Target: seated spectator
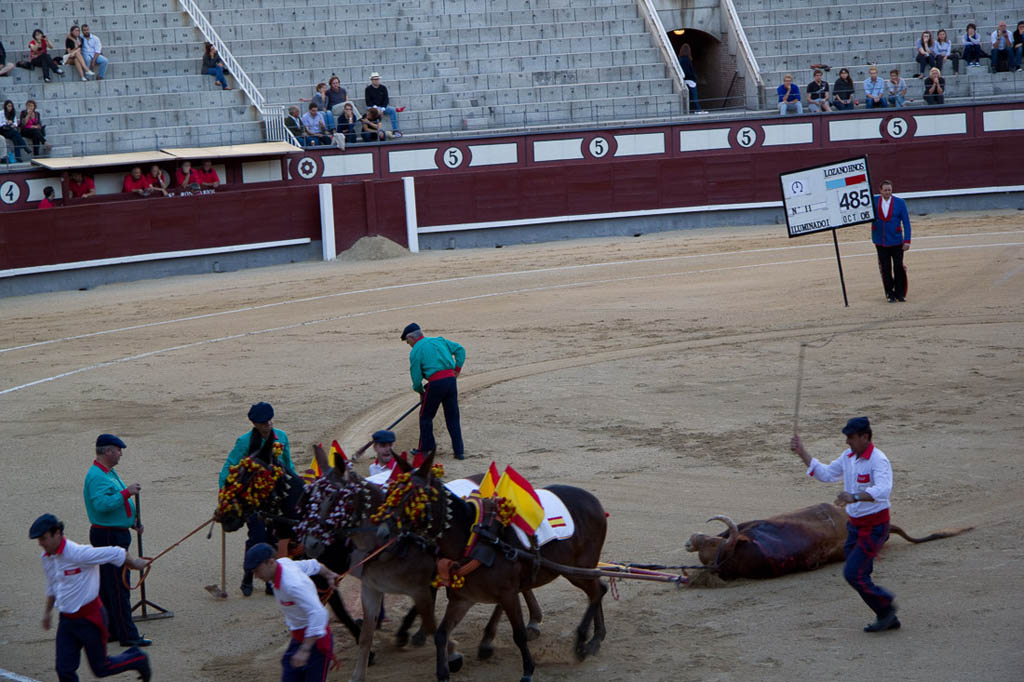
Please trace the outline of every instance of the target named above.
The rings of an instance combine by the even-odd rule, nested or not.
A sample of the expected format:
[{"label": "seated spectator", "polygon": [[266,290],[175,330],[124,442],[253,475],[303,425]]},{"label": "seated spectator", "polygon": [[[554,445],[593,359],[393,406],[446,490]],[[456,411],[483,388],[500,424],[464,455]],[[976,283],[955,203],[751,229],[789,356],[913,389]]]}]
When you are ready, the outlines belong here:
[{"label": "seated spectator", "polygon": [[354,105],[350,102],[345,102],[339,116],[337,132],[343,135],[347,143],[353,143],[357,142],[357,134],[361,128],[361,123],[355,109]]},{"label": "seated spectator", "polygon": [[206,42],[202,65],[203,73],[214,77],[217,84],[221,86],[223,90],[231,90],[227,83],[225,75],[227,72],[223,63],[219,58],[216,47],[212,43]]},{"label": "seated spectator", "polygon": [[285,118],[284,124],[287,130],[289,130],[301,146],[306,147],[316,143],[308,139],[305,134],[303,125],[301,120],[299,107],[293,105],[288,107],[288,114]]},{"label": "seated spectator", "polygon": [[77,71],[82,81],[88,81],[87,76],[95,75],[87,66],[82,55],[80,31],[78,25],[73,25],[69,30],[65,40],[65,54],[63,62],[66,65],[73,64]]},{"label": "seated spectator", "polygon": [[311,102],[317,105],[318,110],[323,116],[329,133],[333,133],[336,128],[334,117],[328,104],[328,85],[322,82],[316,85],[316,89],[312,98],[299,98],[299,102]]},{"label": "seated spectator", "polygon": [[980,59],[983,57],[987,58],[990,56],[982,50],[980,37],[977,32],[975,23],[969,23],[966,28],[966,33],[962,36],[963,52],[963,57],[966,62],[968,67],[980,67]]},{"label": "seated spectator", "polygon": [[944,80],[938,68],[933,67],[924,83],[924,98],[927,104],[932,105],[944,104],[944,89],[945,85]]},{"label": "seated spectator", "polygon": [[38,208],[41,209],[47,209],[54,208],[55,204],[54,203],[55,192],[52,186],[46,186],[43,191],[44,197],[40,202]]},{"label": "seated spectator", "polygon": [[[945,61],[951,58],[952,54],[952,48],[944,29],[940,29],[937,33],[931,51],[934,62],[934,66],[941,71]],[[954,65],[954,71],[958,69],[956,63]]]},{"label": "seated spectator", "polygon": [[183,161],[179,169],[175,173],[175,186],[184,189],[192,190],[199,189],[199,176],[197,170],[193,169],[190,161]]},{"label": "seated spectator", "polygon": [[68,183],[68,192],[72,198],[88,198],[96,195],[96,191],[94,182],[91,177],[86,176],[80,171],[71,171]]},{"label": "seated spectator", "polygon": [[196,171],[201,189],[215,189],[221,185],[221,182],[217,171],[213,168],[211,160],[204,160],[200,169]]},{"label": "seated spectator", "polygon": [[362,124],[362,137],[365,142],[382,141],[386,140],[386,134],[383,127],[383,120],[380,110],[376,108],[369,108],[360,120]]},{"label": "seated spectator", "polygon": [[122,192],[125,193],[133,193],[142,196],[148,196],[150,192],[149,190],[150,182],[149,178],[143,175],[140,166],[134,166],[131,170],[124,178]]},{"label": "seated spectator", "polygon": [[324,118],[318,107],[315,103],[310,103],[307,113],[303,115],[301,119],[305,136],[320,145],[330,145],[332,140],[331,136],[328,131]]},{"label": "seated spectator", "polygon": [[104,80],[108,63],[108,59],[102,55],[102,45],[100,40],[95,34],[91,34],[88,24],[83,24],[81,28],[82,39],[81,43],[82,47],[82,56],[89,70],[96,72],[96,80]]},{"label": "seated spectator", "polygon": [[396,108],[390,105],[389,97],[387,88],[381,84],[381,78],[378,72],[373,72],[370,76],[370,85],[365,88],[364,95],[365,102],[368,108],[372,107],[378,109],[382,113],[387,113],[390,118],[392,130],[395,137],[401,137],[402,133],[399,128],[397,113],[403,111],[404,107]]},{"label": "seated spectator", "polygon": [[688,43],[684,43],[680,46],[677,57],[684,76],[684,83],[688,90],[690,106],[690,110],[694,113],[702,113],[697,90],[697,77],[694,65],[692,59],[692,49]]},{"label": "seated spectator", "polygon": [[1019,21],[1015,30],[1012,35],[1012,41],[1011,64],[1015,71],[1021,71],[1024,60],[1024,21]]},{"label": "seated spectator", "polygon": [[[991,68],[993,72],[1013,70],[1012,57],[1012,37],[1007,30],[1007,26],[1005,21],[1000,21],[996,30],[991,33]],[[1005,62],[1007,68],[1002,68]]]},{"label": "seated spectator", "polygon": [[933,54],[934,42],[930,31],[924,31],[916,44],[916,51],[915,58],[919,66],[919,71],[914,78],[922,78],[928,68],[936,66],[935,59]]},{"label": "seated spectator", "polygon": [[12,62],[6,62],[6,52],[1,40],[0,43],[0,77],[6,76],[15,68],[15,64]]},{"label": "seated spectator", "polygon": [[866,108],[885,108],[885,102],[883,98],[884,92],[884,83],[878,77],[878,69],[873,66],[869,68],[869,77],[864,82]]},{"label": "seated spectator", "polygon": [[48,50],[54,47],[52,43],[43,33],[40,29],[33,30],[32,39],[29,43],[30,61],[31,65],[41,67],[43,71],[43,81],[48,83],[51,82],[50,75],[51,71],[59,75],[63,75],[63,71],[48,54]]},{"label": "seated spectator", "polygon": [[854,98],[855,91],[855,87],[849,72],[847,68],[841,68],[839,72],[839,76],[835,82],[833,88],[833,105],[835,109],[840,111],[851,110],[855,108],[856,102]]},{"label": "seated spectator", "polygon": [[829,92],[829,86],[827,82],[823,81],[823,71],[820,69],[815,69],[813,73],[813,81],[807,85],[808,103],[809,111],[814,112],[831,112]]},{"label": "seated spectator", "polygon": [[13,152],[8,151],[8,162],[12,160],[17,163],[22,163],[21,153],[28,152],[28,147],[24,139],[19,130],[16,120],[17,113],[14,105],[11,100],[6,100],[3,104],[3,115],[0,119],[0,135],[12,142],[14,147]]},{"label": "seated spectator", "polygon": [[[340,117],[344,103],[350,103],[346,90],[340,86],[340,79],[333,74],[328,82],[329,88],[326,93],[327,100],[326,104],[335,118]],[[358,118],[359,112],[353,103],[353,108]]]},{"label": "seated spectator", "polygon": [[163,172],[158,165],[153,164],[150,169],[146,177],[149,182],[149,187],[152,193],[168,196],[167,188],[168,184]]},{"label": "seated spectator", "polygon": [[898,69],[892,69],[890,72],[890,78],[885,84],[885,101],[887,106],[901,108],[905,105],[907,90],[907,86]]},{"label": "seated spectator", "polygon": [[45,151],[49,151],[45,136],[45,127],[41,122],[41,118],[36,108],[36,104],[35,100],[30,99],[26,101],[25,110],[21,111],[19,115],[19,131],[23,138],[27,138],[31,140],[33,144],[33,156],[40,156],[40,147],[45,145]]},{"label": "seated spectator", "polygon": [[784,74],[783,83],[777,89],[780,115],[785,115],[789,112],[794,112],[801,115],[803,111],[799,88],[793,82],[793,77],[789,74]]}]

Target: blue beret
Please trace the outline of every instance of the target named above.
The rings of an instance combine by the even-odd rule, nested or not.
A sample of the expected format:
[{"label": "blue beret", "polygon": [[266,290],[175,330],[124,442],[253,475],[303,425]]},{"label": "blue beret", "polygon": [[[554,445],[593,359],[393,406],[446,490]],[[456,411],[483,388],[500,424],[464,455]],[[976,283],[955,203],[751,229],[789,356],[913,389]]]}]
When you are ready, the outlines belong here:
[{"label": "blue beret", "polygon": [[29,536],[30,539],[36,539],[53,529],[58,527],[63,529],[63,524],[52,514],[47,513],[42,515],[35,520],[30,527]]},{"label": "blue beret", "polygon": [[395,433],[388,430],[378,430],[373,434],[372,438],[374,442],[385,443],[394,443],[396,439]]},{"label": "blue beret", "polygon": [[264,562],[276,556],[276,552],[272,546],[266,543],[260,543],[255,545],[246,551],[244,559],[244,571],[251,571]]},{"label": "blue beret", "polygon": [[843,435],[849,435],[865,433],[871,429],[868,417],[856,417],[848,420],[846,425],[842,430]]},{"label": "blue beret", "polygon": [[253,405],[252,405],[248,413],[248,418],[255,423],[265,423],[271,421],[274,416],[274,411],[271,405],[265,402],[259,402]]},{"label": "blue beret", "polygon": [[114,435],[105,433],[100,435],[99,435],[96,441],[96,447],[111,446],[115,446],[124,449],[128,446],[124,443],[121,439]]},{"label": "blue beret", "polygon": [[401,340],[405,340],[408,335],[414,332],[420,331],[421,329],[419,325],[415,323],[410,323],[404,328],[401,336]]}]

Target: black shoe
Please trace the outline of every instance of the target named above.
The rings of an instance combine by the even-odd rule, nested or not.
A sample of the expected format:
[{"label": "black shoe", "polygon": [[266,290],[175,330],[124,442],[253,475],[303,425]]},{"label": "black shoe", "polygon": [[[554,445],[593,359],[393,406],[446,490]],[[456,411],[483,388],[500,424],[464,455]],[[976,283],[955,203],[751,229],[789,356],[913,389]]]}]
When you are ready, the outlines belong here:
[{"label": "black shoe", "polygon": [[894,606],[887,611],[879,616],[875,622],[864,627],[864,632],[879,632],[889,630],[900,629],[900,622],[896,616],[897,608]]},{"label": "black shoe", "polygon": [[269,582],[268,581],[265,585],[265,594],[271,596],[275,595],[274,594],[274,590],[273,585]]},{"label": "black shoe", "polygon": [[248,597],[252,595],[253,591],[253,584],[250,582],[243,582],[240,587],[243,596]]},{"label": "black shoe", "polygon": [[891,296],[887,296],[887,300],[889,303],[893,303],[896,302],[896,298],[895,297],[890,295]]},{"label": "black shoe", "polygon": [[144,659],[140,664],[138,671],[142,682],[150,682],[152,674],[149,657],[144,652],[140,652],[143,655]]},{"label": "black shoe", "polygon": [[897,301],[900,302],[905,302],[905,298],[903,297],[897,297]]},{"label": "black shoe", "polygon": [[147,647],[152,644],[152,640],[140,635],[137,639],[127,640],[120,640],[120,645],[124,647]]},{"label": "black shoe", "polygon": [[465,459],[465,455],[461,453],[454,453],[454,458],[458,460],[463,460]]}]

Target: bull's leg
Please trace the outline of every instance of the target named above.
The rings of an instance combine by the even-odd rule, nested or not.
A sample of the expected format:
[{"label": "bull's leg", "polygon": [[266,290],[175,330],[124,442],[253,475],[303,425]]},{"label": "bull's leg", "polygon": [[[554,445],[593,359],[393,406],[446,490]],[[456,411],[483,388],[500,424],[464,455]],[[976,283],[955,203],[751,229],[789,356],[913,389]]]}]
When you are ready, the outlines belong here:
[{"label": "bull's leg", "polygon": [[493,655],[494,651],[493,641],[496,635],[497,625],[503,613],[502,607],[499,603],[494,608],[491,616],[484,629],[483,635],[478,647],[477,657],[482,660],[488,659]]},{"label": "bull's leg", "polygon": [[539,637],[540,633],[540,626],[543,616],[541,608],[532,590],[527,589],[522,592],[529,613],[530,619],[527,625],[527,636],[528,640],[533,640]]},{"label": "bull's leg", "polygon": [[[588,606],[576,631],[576,637],[575,652],[578,659],[582,661],[589,655],[596,654],[606,634],[605,624],[603,612],[602,599],[608,588],[598,579],[568,578],[571,583],[586,593],[588,597]],[[592,621],[594,625],[594,635],[588,642],[587,638]]]},{"label": "bull's leg", "polygon": [[450,637],[458,624],[472,605],[472,602],[464,598],[459,598],[455,591],[449,591],[449,602],[444,616],[441,622],[437,627],[434,637],[436,649],[436,672],[438,681],[446,681],[450,679],[450,672],[457,672],[462,667],[462,655],[454,653]]},{"label": "bull's leg", "polygon": [[502,597],[500,604],[505,611],[513,630],[513,640],[520,650],[523,666],[523,675],[520,682],[531,682],[535,667],[528,645],[526,628],[523,622],[522,611],[519,599],[519,594],[515,592],[507,592]]},{"label": "bull's leg", "polygon": [[357,657],[351,680],[353,682],[364,682],[372,643],[383,597],[383,593],[371,587],[365,580],[362,584],[361,594],[363,613],[363,621],[359,641],[359,653]]}]

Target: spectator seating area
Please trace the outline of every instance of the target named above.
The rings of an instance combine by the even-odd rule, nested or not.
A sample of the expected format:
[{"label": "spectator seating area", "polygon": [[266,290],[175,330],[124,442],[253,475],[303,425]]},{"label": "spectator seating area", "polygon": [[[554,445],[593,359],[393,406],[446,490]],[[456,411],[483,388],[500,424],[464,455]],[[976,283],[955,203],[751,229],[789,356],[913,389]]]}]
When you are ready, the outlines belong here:
[{"label": "spectator seating area", "polygon": [[173,0],[40,0],[27,3],[0,2],[0,34],[10,62],[27,60],[30,36],[37,27],[43,30],[55,46],[50,55],[63,55],[65,37],[72,23],[88,23],[92,33],[101,39],[103,53],[109,61],[105,80],[81,82],[72,67],[65,67],[63,76],[52,75],[52,83],[43,83],[41,69],[15,68],[8,76],[0,77],[0,102],[11,98],[19,112],[27,99],[35,99],[47,130],[47,143],[52,147],[50,155],[59,156],[150,150],[165,147],[193,147],[263,141],[263,130],[257,114],[240,90],[220,91],[209,76],[200,75],[204,39]]},{"label": "spectator seating area", "polygon": [[[1012,31],[1024,14],[1020,0],[951,0],[939,3],[922,0],[734,0],[743,27],[759,65],[766,88],[768,106],[776,102],[775,89],[789,72],[802,92],[812,79],[812,64],[828,64],[832,70],[824,75],[831,86],[838,77],[839,68],[846,66],[856,86],[856,97],[864,104],[863,82],[868,76],[869,63],[876,65],[881,79],[888,79],[891,68],[899,69],[908,86],[909,104],[923,104],[923,83],[913,76],[920,70],[914,58],[916,42],[927,29],[934,36],[939,29],[945,29],[954,48],[959,47],[968,22],[976,24],[984,51],[989,52],[990,35],[1000,20],[1005,20]],[[946,104],[962,98],[1024,96],[1024,72],[991,73],[985,58],[982,68],[969,68],[961,61],[958,76],[953,76],[953,63],[948,60],[941,70],[946,84]]]},{"label": "spectator seating area", "polygon": [[398,118],[405,134],[663,119],[682,115],[681,96],[674,93],[667,69],[632,0],[398,0],[370,3],[347,0],[198,0],[206,16],[270,104],[293,104],[312,95],[315,85],[336,74],[359,111],[365,111],[363,93],[371,72],[380,72],[393,106],[407,108]]}]

